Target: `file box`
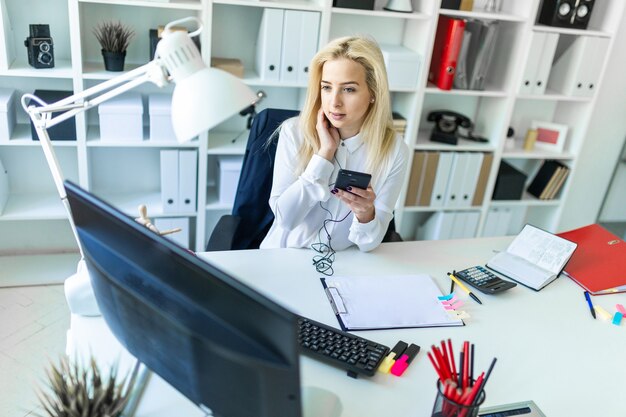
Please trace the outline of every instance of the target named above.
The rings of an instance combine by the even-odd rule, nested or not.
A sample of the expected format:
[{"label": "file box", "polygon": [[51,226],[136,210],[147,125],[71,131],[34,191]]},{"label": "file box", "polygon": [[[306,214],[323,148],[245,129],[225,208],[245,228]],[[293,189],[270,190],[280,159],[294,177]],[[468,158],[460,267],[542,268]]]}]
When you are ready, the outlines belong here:
[{"label": "file box", "polygon": [[15,89],[0,88],[0,142],[7,142],[11,137],[15,125],[16,117],[15,102],[14,104],[15,96]]},{"label": "file box", "polygon": [[420,58],[419,54],[403,46],[395,45],[381,44],[380,46],[384,59],[389,81],[389,86],[391,90],[401,90],[414,89],[417,87],[420,68]]},{"label": "file box", "polygon": [[222,156],[218,158],[219,176],[219,203],[225,205],[232,206],[234,202],[243,162],[243,157],[239,156]]},{"label": "file box", "polygon": [[105,141],[143,141],[143,107],[142,98],[140,93],[128,92],[101,104],[98,108],[100,124],[100,140]]},{"label": "file box", "polygon": [[176,137],[173,128],[171,118],[171,104],[172,96],[169,94],[161,93],[149,94],[148,105],[149,109],[150,129],[149,137],[151,141],[176,141]]}]

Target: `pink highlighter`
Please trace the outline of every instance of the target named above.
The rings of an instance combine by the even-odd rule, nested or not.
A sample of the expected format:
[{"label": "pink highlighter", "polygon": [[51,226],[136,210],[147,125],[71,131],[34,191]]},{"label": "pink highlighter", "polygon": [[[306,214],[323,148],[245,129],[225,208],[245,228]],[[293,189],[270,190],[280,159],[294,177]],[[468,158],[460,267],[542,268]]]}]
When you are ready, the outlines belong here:
[{"label": "pink highlighter", "polygon": [[396,376],[401,376],[415,357],[420,352],[420,346],[415,344],[411,344],[399,358],[395,362],[391,368],[390,373]]}]

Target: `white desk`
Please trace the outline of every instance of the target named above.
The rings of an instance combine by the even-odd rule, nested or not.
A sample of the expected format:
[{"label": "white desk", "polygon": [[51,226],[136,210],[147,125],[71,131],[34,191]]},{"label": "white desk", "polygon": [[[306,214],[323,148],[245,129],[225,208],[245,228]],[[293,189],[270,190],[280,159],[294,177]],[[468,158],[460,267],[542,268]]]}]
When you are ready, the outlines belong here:
[{"label": "white desk", "polygon": [[[300,360],[302,385],[323,387],[336,393],[341,398],[344,417],[393,416],[429,417],[436,392],[436,375],[426,355],[432,344],[451,337],[457,352],[463,340],[468,340],[476,346],[475,373],[485,370],[494,356],[498,360],[487,386],[485,406],[533,400],[548,417],[580,416],[624,417],[626,408],[622,398],[626,384],[626,322],[618,327],[607,321],[592,319],[581,288],[571,280],[561,277],[538,293],[521,286],[493,297],[477,292],[484,305],[478,305],[461,292],[456,293],[466,301],[463,309],[471,315],[464,327],[369,331],[356,333],[392,347],[400,339],[420,345],[422,350],[401,378],[379,373],[372,378],[349,379],[344,371],[304,357]],[[334,326],[338,325],[311,261],[312,250],[273,250],[201,253],[203,257],[299,314]],[[485,263],[498,250],[505,248],[512,238],[487,238],[485,239],[388,243],[368,254],[350,250],[337,253],[334,269],[336,275],[370,275],[427,273],[433,276],[445,294],[451,284],[445,272]],[[137,416],[184,416],[202,415],[178,393],[173,393],[155,378],[150,382]],[[107,337],[101,318],[73,317],[68,343],[77,345],[83,353],[88,345],[97,356],[109,356],[118,351]],[[617,302],[626,305],[626,293],[592,298],[593,302],[612,312]]]}]

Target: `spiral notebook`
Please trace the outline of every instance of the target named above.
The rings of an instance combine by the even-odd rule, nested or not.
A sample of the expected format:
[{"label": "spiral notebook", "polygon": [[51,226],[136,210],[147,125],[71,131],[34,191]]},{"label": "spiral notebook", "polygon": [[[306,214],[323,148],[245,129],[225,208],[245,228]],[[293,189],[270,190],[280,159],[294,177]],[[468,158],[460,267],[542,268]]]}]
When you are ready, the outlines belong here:
[{"label": "spiral notebook", "polygon": [[343,330],[366,330],[396,328],[463,326],[463,321],[445,310],[438,297],[443,295],[431,276],[423,274],[410,275],[378,276],[360,276],[320,278],[327,296],[340,325]]}]

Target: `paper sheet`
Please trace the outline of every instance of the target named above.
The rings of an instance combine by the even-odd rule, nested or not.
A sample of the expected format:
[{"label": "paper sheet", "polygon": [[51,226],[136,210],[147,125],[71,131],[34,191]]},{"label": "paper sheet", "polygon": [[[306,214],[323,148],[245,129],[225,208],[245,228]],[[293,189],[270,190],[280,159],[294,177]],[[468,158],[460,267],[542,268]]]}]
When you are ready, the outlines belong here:
[{"label": "paper sheet", "polygon": [[346,311],[338,313],[338,317],[346,329],[367,329],[419,327],[454,326],[463,326],[462,320],[450,316],[437,298],[443,294],[430,276],[425,274],[416,275],[337,277],[323,278],[327,291],[333,294],[333,298],[339,295]]}]

